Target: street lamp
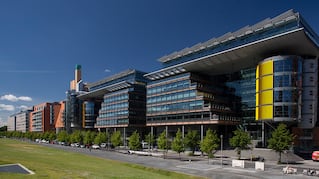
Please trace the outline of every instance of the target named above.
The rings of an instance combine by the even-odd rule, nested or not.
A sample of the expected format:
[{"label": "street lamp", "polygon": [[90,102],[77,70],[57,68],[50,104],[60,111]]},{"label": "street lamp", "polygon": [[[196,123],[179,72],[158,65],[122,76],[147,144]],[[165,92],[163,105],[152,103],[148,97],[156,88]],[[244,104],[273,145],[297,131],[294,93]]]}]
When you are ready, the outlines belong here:
[{"label": "street lamp", "polygon": [[223,135],[220,135],[221,141],[221,169],[223,166]]}]

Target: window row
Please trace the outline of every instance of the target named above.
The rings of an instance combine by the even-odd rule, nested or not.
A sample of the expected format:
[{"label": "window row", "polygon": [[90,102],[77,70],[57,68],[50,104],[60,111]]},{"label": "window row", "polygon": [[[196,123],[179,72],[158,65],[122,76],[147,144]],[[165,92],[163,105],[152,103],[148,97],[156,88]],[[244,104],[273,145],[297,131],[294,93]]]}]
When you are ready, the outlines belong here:
[{"label": "window row", "polygon": [[101,112],[100,111],[99,118],[103,118],[114,117],[124,116],[128,115],[128,110],[122,110],[124,111],[119,111],[105,113]]},{"label": "window row", "polygon": [[112,120],[98,120],[96,123],[97,126],[113,125],[121,124],[125,124],[128,123],[129,120],[128,119],[124,119],[116,120],[118,119],[114,119]]},{"label": "window row", "polygon": [[275,106],[274,111],[274,117],[285,117],[296,118],[298,115],[298,109],[296,105],[290,105],[292,106],[284,105],[282,106]]},{"label": "window row", "polygon": [[127,100],[129,96],[128,94],[120,94],[122,95],[118,95],[109,97],[105,97],[104,99],[104,103],[110,103],[116,101]]},{"label": "window row", "polygon": [[275,61],[274,62],[274,72],[302,72],[302,62],[300,58],[296,57],[291,57],[286,59]]},{"label": "window row", "polygon": [[119,109],[124,108],[128,108],[128,102],[124,102],[122,103],[114,104],[110,105],[106,105],[108,104],[102,106],[101,109],[102,111],[111,110]]},{"label": "window row", "polygon": [[299,97],[298,92],[299,91],[295,90],[291,89],[293,90],[286,90],[274,91],[274,101],[277,102],[297,102]]},{"label": "window row", "polygon": [[288,75],[284,75],[274,76],[274,87],[295,87],[299,85],[301,85],[301,78],[294,74],[290,74]]},{"label": "window row", "polygon": [[162,93],[162,92],[166,92],[180,89],[187,88],[189,87],[189,80],[182,80],[184,81],[179,81],[172,83],[171,83],[164,85],[151,88],[148,89],[147,92],[148,95]]},{"label": "window row", "polygon": [[151,97],[147,99],[147,102],[148,104],[157,103],[171,101],[179,100],[183,99],[187,99],[192,98],[196,96],[196,92],[193,90],[189,91],[187,91],[175,93],[159,96]]},{"label": "window row", "polygon": [[171,104],[161,105],[152,107],[148,107],[147,110],[148,113],[165,112],[173,111],[186,110],[191,110],[202,109],[203,105],[203,101],[190,101],[192,102],[187,102]]}]

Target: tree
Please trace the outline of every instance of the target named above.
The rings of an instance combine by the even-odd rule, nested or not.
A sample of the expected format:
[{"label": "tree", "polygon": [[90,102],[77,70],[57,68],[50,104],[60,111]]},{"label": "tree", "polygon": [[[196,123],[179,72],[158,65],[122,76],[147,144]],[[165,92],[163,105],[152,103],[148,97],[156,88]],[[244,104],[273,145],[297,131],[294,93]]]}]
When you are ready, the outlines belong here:
[{"label": "tree", "polygon": [[7,126],[2,126],[1,128],[0,126],[0,131],[4,132],[7,131]]},{"label": "tree", "polygon": [[101,143],[105,143],[107,141],[107,137],[105,133],[104,132],[100,132],[95,136],[94,140],[94,144],[96,144],[100,145]]},{"label": "tree", "polygon": [[111,142],[115,148],[116,147],[122,145],[121,132],[119,131],[115,131],[111,136]]},{"label": "tree", "polygon": [[64,131],[60,131],[57,136],[58,141],[63,142],[68,142],[69,140],[69,136],[67,132],[63,130]]},{"label": "tree", "polygon": [[83,142],[83,138],[84,138],[80,130],[78,130],[74,131],[70,136],[70,139],[71,143],[82,143]]},{"label": "tree", "polygon": [[188,131],[184,139],[184,142],[185,146],[189,147],[190,148],[192,152],[191,155],[194,155],[195,150],[199,145],[200,138],[199,137],[197,130],[188,130]]},{"label": "tree", "polygon": [[51,142],[56,139],[56,134],[54,132],[50,132],[49,137],[49,141],[51,141]]},{"label": "tree", "polygon": [[166,130],[164,130],[160,135],[157,140],[158,148],[161,149],[165,150],[168,149],[168,141],[166,135]]},{"label": "tree", "polygon": [[200,149],[207,154],[209,158],[213,158],[214,156],[214,152],[219,145],[220,140],[217,135],[216,132],[217,131],[213,131],[209,129],[206,131],[206,135],[203,140],[200,144]]},{"label": "tree", "polygon": [[42,137],[40,138],[47,140],[49,140],[49,137],[50,133],[51,132],[47,131],[43,133],[42,132]]},{"label": "tree", "polygon": [[179,154],[179,158],[180,157],[180,153],[183,152],[184,152],[185,148],[184,150],[184,146],[182,134],[179,128],[178,129],[178,130],[174,139],[172,142],[172,149]]},{"label": "tree", "polygon": [[145,141],[148,142],[149,146],[153,148],[153,145],[155,141],[155,137],[154,136],[151,132],[146,135],[145,136]]},{"label": "tree", "polygon": [[95,137],[95,133],[90,131],[86,131],[84,135],[83,142],[84,144],[91,145],[93,142]]},{"label": "tree", "polygon": [[272,132],[272,136],[268,141],[268,148],[269,148],[279,153],[279,158],[278,163],[281,163],[281,155],[283,151],[288,150],[291,146],[294,138],[293,134],[290,134],[289,129],[288,131],[285,124],[279,124],[279,126]]},{"label": "tree", "polygon": [[248,148],[248,145],[251,144],[251,139],[249,133],[246,132],[242,129],[238,129],[233,132],[234,134],[235,135],[231,138],[230,139],[230,144],[231,146],[236,148],[238,156],[238,159],[242,158],[241,157],[241,151]]},{"label": "tree", "polygon": [[129,148],[132,150],[137,150],[141,149],[140,137],[138,132],[136,131],[135,130],[131,136],[130,135],[129,142]]}]

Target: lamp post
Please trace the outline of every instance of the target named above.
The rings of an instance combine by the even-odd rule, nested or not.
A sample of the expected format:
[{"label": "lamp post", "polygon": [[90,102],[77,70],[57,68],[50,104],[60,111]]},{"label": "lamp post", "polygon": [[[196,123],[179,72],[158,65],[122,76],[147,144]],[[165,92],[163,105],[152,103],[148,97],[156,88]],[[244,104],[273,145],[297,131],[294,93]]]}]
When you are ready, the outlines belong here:
[{"label": "lamp post", "polygon": [[220,135],[221,141],[221,169],[223,166],[223,135]]}]

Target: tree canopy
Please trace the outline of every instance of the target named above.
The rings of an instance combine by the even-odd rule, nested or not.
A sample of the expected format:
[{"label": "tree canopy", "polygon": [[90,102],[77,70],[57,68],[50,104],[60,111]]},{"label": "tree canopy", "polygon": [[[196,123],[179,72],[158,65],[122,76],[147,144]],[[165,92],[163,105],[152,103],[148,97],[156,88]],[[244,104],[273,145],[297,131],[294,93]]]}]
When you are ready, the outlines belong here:
[{"label": "tree canopy", "polygon": [[100,145],[101,143],[105,143],[107,140],[107,133],[101,132],[100,132],[95,136],[94,140],[94,144],[96,144]]},{"label": "tree canopy", "polygon": [[168,140],[166,136],[166,130],[164,130],[160,135],[158,138],[157,142],[159,150],[160,149],[164,149],[162,150],[168,149]]},{"label": "tree canopy", "polygon": [[153,145],[155,142],[155,137],[151,132],[146,135],[145,136],[145,141],[150,145],[148,146],[153,147]]},{"label": "tree canopy", "polygon": [[195,151],[195,150],[199,145],[200,140],[197,130],[188,130],[188,131],[184,139],[184,142],[185,146],[189,147],[190,148],[192,152],[191,155],[193,155]]},{"label": "tree canopy", "polygon": [[119,131],[115,131],[111,136],[111,143],[112,143],[114,147],[118,147],[118,146],[122,145],[122,139],[121,132]]},{"label": "tree canopy", "polygon": [[141,149],[141,145],[139,133],[136,131],[134,131],[130,137],[129,140],[129,148],[132,150],[137,150]]},{"label": "tree canopy", "polygon": [[178,132],[177,130],[176,135],[172,142],[172,147],[173,151],[177,152],[179,155],[180,157],[180,153],[183,152],[184,152],[185,148],[184,150],[184,145],[183,140],[182,133],[178,127]]},{"label": "tree canopy", "polygon": [[288,131],[285,124],[279,124],[277,128],[272,132],[272,136],[268,141],[268,148],[272,149],[277,152],[279,153],[279,158],[278,163],[281,163],[281,155],[285,150],[289,150],[290,146],[291,147],[293,140],[293,134],[290,134],[289,129]]},{"label": "tree canopy", "polygon": [[239,160],[241,157],[241,151],[248,148],[248,145],[251,144],[251,139],[249,133],[246,132],[242,129],[238,129],[233,132],[234,134],[235,135],[231,138],[230,139],[230,144],[231,146],[236,148]]},{"label": "tree canopy", "polygon": [[200,144],[200,149],[207,154],[209,158],[213,158],[214,156],[213,152],[214,152],[219,145],[220,140],[217,135],[216,132],[217,131],[213,131],[209,129],[206,131],[206,135],[203,140]]}]

